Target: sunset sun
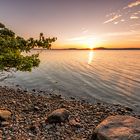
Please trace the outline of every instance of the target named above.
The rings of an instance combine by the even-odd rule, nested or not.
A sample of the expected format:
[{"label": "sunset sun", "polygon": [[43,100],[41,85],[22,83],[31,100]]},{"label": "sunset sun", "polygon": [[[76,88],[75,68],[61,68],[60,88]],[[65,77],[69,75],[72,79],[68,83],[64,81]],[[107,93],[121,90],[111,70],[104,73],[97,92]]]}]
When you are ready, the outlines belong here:
[{"label": "sunset sun", "polygon": [[82,43],[83,41],[83,45],[88,48],[91,49],[93,49],[99,46],[100,46],[100,45],[102,41],[101,39],[97,38],[93,37],[95,38],[92,37],[88,37],[90,38],[86,38],[81,41]]},{"label": "sunset sun", "polygon": [[90,38],[88,41],[88,39],[84,42],[86,43],[88,48],[91,49],[95,48],[95,44],[94,40],[90,40]]},{"label": "sunset sun", "polygon": [[98,47],[102,44],[103,40],[101,38],[92,36],[92,35],[88,36],[77,37],[69,39],[68,38],[68,42],[71,42],[71,44],[77,44],[79,47],[91,49]]}]

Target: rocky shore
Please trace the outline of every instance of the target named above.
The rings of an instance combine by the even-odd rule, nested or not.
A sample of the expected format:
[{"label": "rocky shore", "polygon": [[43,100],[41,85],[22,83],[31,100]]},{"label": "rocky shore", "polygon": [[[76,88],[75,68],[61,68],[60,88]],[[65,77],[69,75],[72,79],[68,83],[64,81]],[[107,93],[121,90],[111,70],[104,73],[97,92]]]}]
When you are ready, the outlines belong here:
[{"label": "rocky shore", "polygon": [[32,93],[27,92],[20,89],[14,89],[6,87],[0,87],[0,139],[9,140],[92,140],[96,139],[93,132],[96,128],[103,120],[109,116],[119,115],[132,116],[136,118],[140,119],[140,116],[135,114],[132,109],[128,107],[124,107],[120,105],[115,105],[107,104],[99,102],[95,104],[92,104],[82,101],[75,100],[74,98],[67,100],[61,97],[61,95],[53,95],[49,94],[47,95]]}]

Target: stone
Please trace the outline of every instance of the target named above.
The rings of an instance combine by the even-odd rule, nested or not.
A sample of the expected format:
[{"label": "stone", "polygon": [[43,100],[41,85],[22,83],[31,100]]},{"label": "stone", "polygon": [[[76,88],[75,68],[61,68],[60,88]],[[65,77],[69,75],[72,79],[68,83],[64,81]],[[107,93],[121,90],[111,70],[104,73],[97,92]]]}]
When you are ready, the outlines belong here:
[{"label": "stone", "polygon": [[47,118],[47,122],[52,123],[57,123],[66,122],[64,121],[68,120],[69,115],[69,111],[64,108],[60,108],[60,109],[55,110],[50,114],[49,114]]},{"label": "stone", "polygon": [[104,120],[96,127],[91,139],[92,140],[140,140],[140,120],[136,118],[129,116],[117,115],[115,116],[110,116],[108,117]]},{"label": "stone", "polygon": [[0,139],[2,139],[2,131],[0,129]]},{"label": "stone", "polygon": [[75,98],[74,97],[70,97],[70,99],[75,100]]},{"label": "stone", "polygon": [[37,90],[33,89],[31,90],[34,92]]},{"label": "stone", "polygon": [[70,119],[72,120],[69,120],[69,124],[72,126],[79,128],[81,127],[81,124],[74,119]]},{"label": "stone", "polygon": [[5,121],[10,119],[12,114],[10,111],[6,110],[0,110],[0,121]]},{"label": "stone", "polygon": [[31,125],[29,128],[29,129],[33,134],[37,134],[37,129],[35,125]]},{"label": "stone", "polygon": [[126,110],[132,112],[133,110],[133,109],[129,107],[125,107]]},{"label": "stone", "polygon": [[35,111],[39,111],[41,109],[37,106],[34,106],[33,109]]},{"label": "stone", "polygon": [[10,123],[6,121],[2,121],[0,124],[0,126],[5,127],[9,125]]}]

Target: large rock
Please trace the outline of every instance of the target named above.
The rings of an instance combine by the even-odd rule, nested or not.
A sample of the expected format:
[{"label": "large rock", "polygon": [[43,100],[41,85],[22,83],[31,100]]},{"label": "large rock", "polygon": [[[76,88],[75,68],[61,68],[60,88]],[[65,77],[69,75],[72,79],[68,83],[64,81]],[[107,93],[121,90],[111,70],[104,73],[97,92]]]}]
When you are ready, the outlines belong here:
[{"label": "large rock", "polygon": [[140,140],[140,120],[130,116],[124,116],[119,115],[115,116],[110,116],[108,117],[97,126],[95,130],[93,135],[92,136],[91,140]]},{"label": "large rock", "polygon": [[67,120],[69,116],[69,111],[63,108],[55,110],[50,114],[49,114],[47,118],[47,122],[52,123],[59,123],[63,122]]},{"label": "large rock", "polygon": [[12,114],[11,113],[10,111],[6,110],[0,110],[0,121],[6,121],[10,119]]}]

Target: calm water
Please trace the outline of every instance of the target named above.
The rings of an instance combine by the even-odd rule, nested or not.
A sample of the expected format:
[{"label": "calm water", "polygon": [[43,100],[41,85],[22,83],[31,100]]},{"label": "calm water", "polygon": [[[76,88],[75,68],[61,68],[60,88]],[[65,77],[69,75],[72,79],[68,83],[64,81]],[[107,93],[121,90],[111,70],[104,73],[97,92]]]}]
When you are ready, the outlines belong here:
[{"label": "calm water", "polygon": [[18,72],[14,74],[14,77],[8,79],[4,82],[17,84],[21,85],[26,88],[31,89],[35,88],[36,89],[42,89],[44,90],[61,92],[65,96],[72,96],[86,99],[92,102],[95,98],[106,102],[113,103],[118,103],[139,109],[140,107],[140,51],[42,51],[40,54],[41,63],[39,67],[35,69],[31,72]]}]

